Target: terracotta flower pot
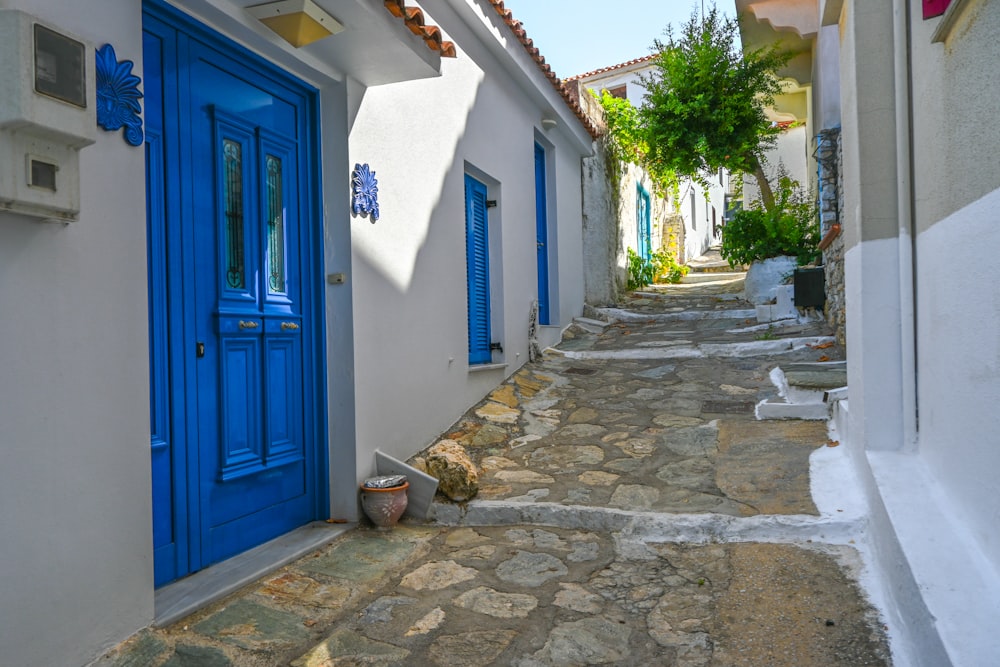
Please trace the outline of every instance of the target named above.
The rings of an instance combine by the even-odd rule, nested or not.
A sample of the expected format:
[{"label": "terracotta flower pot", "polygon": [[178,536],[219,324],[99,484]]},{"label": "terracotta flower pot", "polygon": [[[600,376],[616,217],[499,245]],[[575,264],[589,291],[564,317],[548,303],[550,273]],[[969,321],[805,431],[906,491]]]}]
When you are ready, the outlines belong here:
[{"label": "terracotta flower pot", "polygon": [[390,529],[395,525],[406,509],[408,501],[407,490],[410,484],[405,481],[402,485],[388,488],[377,488],[361,487],[361,494],[362,508],[370,520],[380,529]]}]

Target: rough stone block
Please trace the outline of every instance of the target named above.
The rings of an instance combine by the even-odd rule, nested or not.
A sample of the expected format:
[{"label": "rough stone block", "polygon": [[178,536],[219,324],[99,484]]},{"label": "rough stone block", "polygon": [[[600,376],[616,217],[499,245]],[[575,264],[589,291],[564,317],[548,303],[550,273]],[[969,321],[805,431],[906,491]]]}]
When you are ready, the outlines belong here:
[{"label": "rough stone block", "polygon": [[442,440],[428,450],[426,458],[428,473],[439,480],[438,489],[453,501],[467,501],[477,494],[479,486],[479,471],[462,446],[453,440]]}]

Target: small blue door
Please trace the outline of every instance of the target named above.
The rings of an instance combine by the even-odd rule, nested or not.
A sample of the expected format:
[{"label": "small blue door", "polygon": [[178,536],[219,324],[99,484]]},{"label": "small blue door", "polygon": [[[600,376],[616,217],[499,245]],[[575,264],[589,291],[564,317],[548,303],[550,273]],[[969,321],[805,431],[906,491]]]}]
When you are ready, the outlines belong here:
[{"label": "small blue door", "polygon": [[169,581],[246,550],[318,518],[322,495],[317,465],[322,416],[316,375],[318,327],[313,297],[320,234],[310,223],[316,208],[315,91],[163,5],[151,2],[145,4],[144,36],[150,248],[150,302],[154,451],[154,534],[156,583]]},{"label": "small blue door", "polygon": [[638,253],[643,260],[649,260],[652,254],[651,245],[651,201],[649,193],[639,184],[637,187],[637,237]]},{"label": "small blue door", "polygon": [[546,157],[544,148],[536,142],[534,146],[536,222],[536,240],[539,318],[539,325],[550,325],[549,276],[547,214],[546,171],[545,161]]}]

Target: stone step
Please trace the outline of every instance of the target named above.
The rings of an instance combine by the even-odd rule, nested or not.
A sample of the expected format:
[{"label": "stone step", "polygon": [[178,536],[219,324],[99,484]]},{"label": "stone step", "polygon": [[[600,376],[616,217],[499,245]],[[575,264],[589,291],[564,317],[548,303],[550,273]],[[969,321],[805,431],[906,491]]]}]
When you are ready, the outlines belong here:
[{"label": "stone step", "polygon": [[728,270],[728,264],[726,271],[696,272],[692,272],[682,277],[681,284],[696,284],[712,282],[739,280],[745,278],[745,272],[739,272]]},{"label": "stone step", "polygon": [[805,389],[824,390],[836,389],[847,385],[847,377],[846,362],[818,362],[814,364],[791,364],[781,368],[787,385]]},{"label": "stone step", "polygon": [[722,272],[741,271],[746,269],[739,264],[734,267],[724,260],[695,264],[690,262],[688,265],[692,273],[709,273]]},{"label": "stone step", "polygon": [[589,333],[597,334],[601,334],[609,324],[609,322],[591,318],[583,317],[576,317],[572,322]]},{"label": "stone step", "polygon": [[829,405],[821,402],[793,403],[786,402],[782,399],[767,399],[757,404],[755,411],[756,419],[761,420],[788,419],[807,420],[817,420],[824,421],[830,419],[830,412]]}]

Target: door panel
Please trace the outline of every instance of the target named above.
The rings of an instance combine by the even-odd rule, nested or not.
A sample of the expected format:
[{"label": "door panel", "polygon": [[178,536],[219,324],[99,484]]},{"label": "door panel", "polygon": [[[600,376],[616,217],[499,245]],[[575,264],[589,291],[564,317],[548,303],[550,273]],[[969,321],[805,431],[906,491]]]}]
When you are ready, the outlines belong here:
[{"label": "door panel", "polygon": [[[193,155],[191,170],[194,178],[196,287],[195,319],[199,338],[210,341],[199,369],[199,394],[206,394],[199,411],[199,436],[202,440],[202,486],[210,498],[206,535],[213,559],[253,547],[257,539],[245,539],[246,529],[262,530],[260,513],[279,506],[283,509],[270,519],[274,537],[310,520],[312,507],[302,453],[303,401],[290,402],[287,395],[299,396],[304,378],[301,356],[294,353],[296,335],[273,324],[294,315],[295,327],[308,325],[293,282],[284,278],[299,273],[299,254],[278,246],[269,213],[278,214],[283,237],[297,235],[297,210],[286,206],[297,182],[295,147],[296,117],[292,108],[235,63],[223,61],[210,50],[195,49],[192,69]],[[282,406],[283,430],[293,436],[281,443],[283,456],[271,459],[268,418],[275,414],[274,406]]]},{"label": "door panel", "polygon": [[145,61],[147,82],[154,81],[165,94],[146,114],[156,124],[170,117],[177,120],[163,131],[165,171],[176,171],[176,179],[158,176],[155,145],[150,143],[148,177],[153,193],[159,187],[164,194],[163,214],[150,208],[150,225],[159,224],[167,237],[166,249],[151,249],[150,284],[164,283],[163,294],[150,294],[151,318],[172,302],[179,311],[167,327],[168,336],[184,343],[167,348],[151,337],[152,360],[165,354],[169,380],[165,389],[154,380],[154,400],[168,395],[168,407],[182,419],[169,461],[169,483],[162,457],[153,457],[158,585],[241,552],[317,518],[319,510],[318,441],[323,412],[315,409],[318,384],[310,354],[320,321],[313,316],[309,276],[317,265],[309,259],[319,244],[317,229],[308,231],[313,186],[300,175],[319,173],[311,164],[309,119],[314,117],[315,92],[238,48],[156,3],[147,3],[145,18],[147,53],[170,54],[158,60],[155,54]]},{"label": "door panel", "polygon": [[549,284],[548,237],[547,214],[547,196],[546,185],[545,152],[541,144],[535,143],[534,151],[535,167],[536,219],[536,252],[538,284],[539,324],[544,325],[550,325]]}]

